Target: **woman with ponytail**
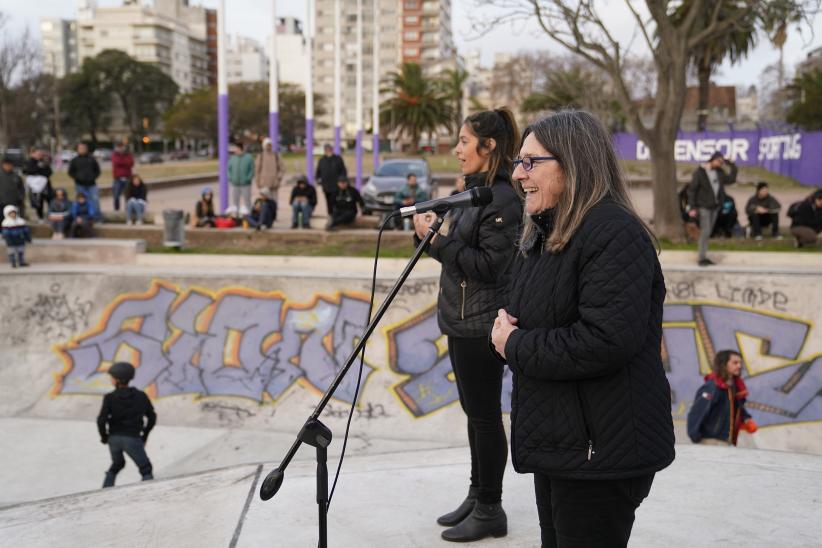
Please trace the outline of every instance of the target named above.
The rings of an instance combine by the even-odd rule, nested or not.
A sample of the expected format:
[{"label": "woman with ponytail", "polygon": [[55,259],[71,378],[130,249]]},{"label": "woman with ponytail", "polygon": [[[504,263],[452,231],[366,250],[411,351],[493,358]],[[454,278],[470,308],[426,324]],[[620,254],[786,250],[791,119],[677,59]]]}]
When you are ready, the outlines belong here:
[{"label": "woman with ponytail", "polygon": [[[465,190],[485,185],[492,190],[493,201],[485,207],[454,209],[446,217],[448,233],[435,236],[427,253],[442,264],[438,305],[438,320],[441,331],[446,335],[461,406],[467,416],[468,439],[471,453],[471,472],[468,496],[455,510],[439,517],[437,523],[450,527],[441,534],[445,540],[459,542],[475,541],[489,536],[500,537],[507,534],[507,517],[501,506],[502,484],[507,458],[507,444],[500,405],[503,368],[491,351],[487,339],[498,309],[504,305],[510,266],[514,258],[522,213],[522,203],[511,181],[518,131],[511,110],[503,108],[469,115],[461,128],[455,152],[465,181]],[[423,238],[434,219],[434,213],[414,216],[415,236]]]}]

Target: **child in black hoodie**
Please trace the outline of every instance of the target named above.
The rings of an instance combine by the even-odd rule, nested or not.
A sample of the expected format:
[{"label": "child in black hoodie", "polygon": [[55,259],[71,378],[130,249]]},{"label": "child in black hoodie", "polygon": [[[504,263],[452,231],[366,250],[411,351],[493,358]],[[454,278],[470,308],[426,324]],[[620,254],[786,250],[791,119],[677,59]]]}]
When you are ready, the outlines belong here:
[{"label": "child in black hoodie", "polygon": [[[114,486],[116,476],[125,466],[124,451],[138,467],[143,481],[153,479],[152,466],[144,447],[149,434],[156,422],[156,414],[149,399],[143,391],[128,386],[130,381],[134,378],[135,370],[131,364],[117,361],[109,370],[115,390],[105,395],[97,423],[102,443],[109,445],[113,463],[105,475],[104,488]],[[148,418],[145,425],[142,417]]]}]

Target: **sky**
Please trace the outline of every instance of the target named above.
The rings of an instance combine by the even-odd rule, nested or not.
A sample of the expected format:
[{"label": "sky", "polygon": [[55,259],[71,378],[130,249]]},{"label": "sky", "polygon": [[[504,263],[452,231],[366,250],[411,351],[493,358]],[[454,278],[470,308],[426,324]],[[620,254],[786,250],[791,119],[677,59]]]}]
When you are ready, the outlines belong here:
[{"label": "sky", "polygon": [[[481,49],[483,64],[491,65],[495,53],[515,53],[519,51],[540,49],[563,53],[564,49],[552,43],[531,21],[503,25],[479,39],[468,14],[477,13],[474,0],[452,0],[453,32],[458,51],[463,54],[472,49]],[[26,24],[39,37],[39,18],[43,16],[75,18],[75,4],[74,0],[0,0],[0,10],[11,17],[11,28],[20,31]],[[263,41],[268,34],[270,1],[262,0],[227,0],[227,31],[232,34],[241,34]],[[777,61],[779,57],[778,51],[761,35],[758,45],[744,61],[735,66],[725,63],[713,79],[723,85],[757,85],[764,67]],[[805,59],[809,51],[822,46],[822,15],[816,17],[812,28],[804,27],[801,34],[792,27],[785,47],[785,62],[788,69]],[[635,30],[635,24],[619,1],[605,0],[601,4],[610,26],[621,43],[629,42]],[[304,20],[307,0],[278,0],[277,5],[278,16],[294,16]],[[504,13],[500,8],[487,8],[481,12],[485,18]],[[217,6],[217,0],[190,0],[192,5]],[[102,7],[120,5],[122,0],[99,0],[98,5]]]}]

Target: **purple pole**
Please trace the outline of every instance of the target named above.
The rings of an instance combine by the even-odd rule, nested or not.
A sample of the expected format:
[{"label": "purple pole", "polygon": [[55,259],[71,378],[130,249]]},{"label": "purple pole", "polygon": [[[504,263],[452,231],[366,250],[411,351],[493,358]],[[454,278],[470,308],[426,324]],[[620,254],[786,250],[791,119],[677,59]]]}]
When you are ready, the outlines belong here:
[{"label": "purple pole", "polygon": [[277,153],[279,152],[279,112],[269,112],[269,138],[272,144],[272,150]]},{"label": "purple pole", "polygon": [[220,212],[224,213],[228,206],[228,158],[229,154],[228,147],[228,94],[220,94],[218,97],[218,147],[219,169],[219,186]]},{"label": "purple pole", "polygon": [[376,171],[379,165],[379,134],[375,132],[373,135],[373,165],[372,174],[376,173]]},{"label": "purple pole", "polygon": [[362,180],[363,145],[363,129],[358,129],[356,136],[356,186],[357,190],[361,190]]},{"label": "purple pole", "polygon": [[314,142],[314,122],[312,118],[307,118],[306,121],[306,174],[310,184],[314,184],[313,154]]},{"label": "purple pole", "polygon": [[340,155],[342,150],[341,147],[341,126],[334,126],[334,154]]}]

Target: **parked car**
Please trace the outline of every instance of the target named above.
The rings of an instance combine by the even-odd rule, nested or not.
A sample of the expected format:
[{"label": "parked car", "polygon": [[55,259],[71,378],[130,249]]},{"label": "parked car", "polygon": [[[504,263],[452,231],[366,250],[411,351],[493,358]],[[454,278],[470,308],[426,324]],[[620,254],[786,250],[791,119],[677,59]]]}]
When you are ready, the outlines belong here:
[{"label": "parked car", "polygon": [[70,162],[73,158],[77,156],[77,154],[75,151],[66,149],[60,152],[60,158],[62,163],[66,164]]},{"label": "parked car", "polygon": [[389,212],[394,210],[394,196],[406,183],[408,173],[414,173],[417,177],[418,185],[427,192],[429,196],[433,196],[436,190],[428,163],[423,159],[391,159],[383,162],[364,186],[362,196],[365,203],[365,215],[374,212]]},{"label": "parked car", "polygon": [[184,148],[179,150],[174,150],[169,153],[169,160],[185,160],[190,158],[190,152]]},{"label": "parked car", "polygon": [[160,153],[156,152],[145,152],[140,155],[138,160],[140,164],[145,164],[162,163],[163,159]]},{"label": "parked car", "polygon": [[92,154],[94,158],[95,158],[99,161],[111,161],[112,150],[107,148],[97,148]]},{"label": "parked car", "polygon": [[25,160],[25,156],[23,150],[18,148],[7,148],[1,156],[5,158],[9,158],[12,162],[16,168],[21,168]]}]

